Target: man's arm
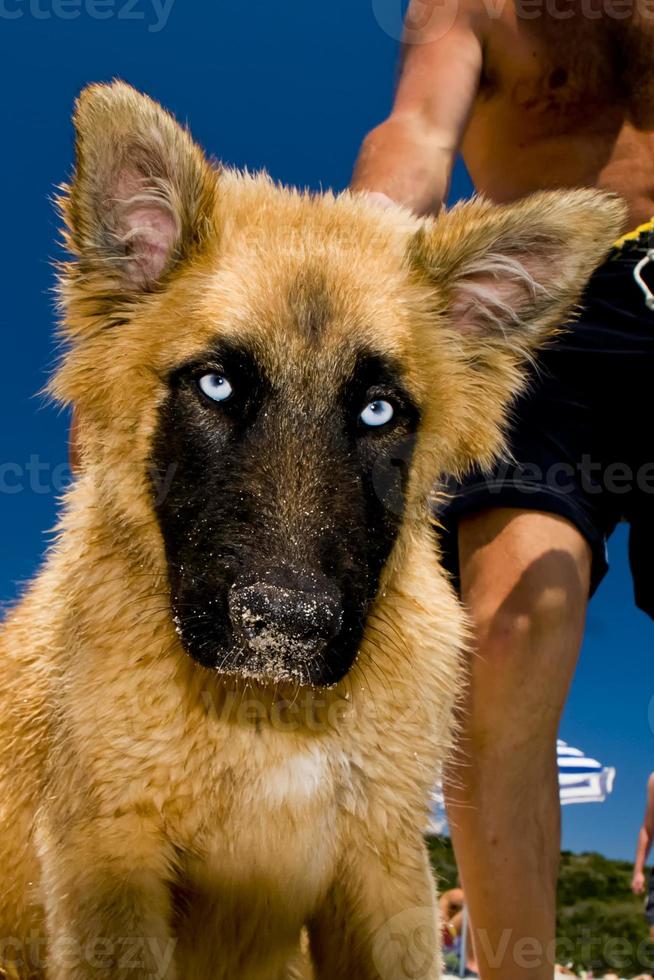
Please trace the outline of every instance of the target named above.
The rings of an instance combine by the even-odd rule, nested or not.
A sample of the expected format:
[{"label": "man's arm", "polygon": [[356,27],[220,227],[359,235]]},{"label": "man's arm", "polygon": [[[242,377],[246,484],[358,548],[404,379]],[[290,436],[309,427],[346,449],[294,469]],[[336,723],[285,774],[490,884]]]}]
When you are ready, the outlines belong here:
[{"label": "man's arm", "polygon": [[403,66],[393,109],[389,118],[366,137],[356,167],[352,183],[353,189],[382,194],[420,214],[437,213],[446,198],[453,166],[478,89],[482,66],[482,15],[473,5],[454,0],[412,0],[406,20]]},{"label": "man's arm", "polygon": [[647,804],[643,823],[639,832],[636,856],[633,875],[632,888],[635,894],[641,894],[645,889],[644,867],[654,838],[654,773],[649,776],[647,787]]}]

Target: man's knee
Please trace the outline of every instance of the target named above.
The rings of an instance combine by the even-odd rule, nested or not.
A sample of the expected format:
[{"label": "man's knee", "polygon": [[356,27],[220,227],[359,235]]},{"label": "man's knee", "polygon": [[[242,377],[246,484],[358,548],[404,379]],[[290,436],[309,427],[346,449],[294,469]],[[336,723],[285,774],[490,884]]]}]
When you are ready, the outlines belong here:
[{"label": "man's knee", "polygon": [[478,655],[497,664],[521,663],[526,658],[531,658],[532,666],[536,666],[536,662],[540,655],[550,652],[554,655],[568,643],[568,635],[572,632],[577,639],[579,606],[565,588],[536,588],[524,590],[513,601],[501,595],[486,595],[469,604],[468,611],[473,624],[475,648]]},{"label": "man's knee", "polygon": [[492,758],[506,751],[514,753],[518,767],[526,751],[536,770],[551,771],[557,729],[582,639],[589,580],[590,562],[586,542],[571,525],[545,514],[508,513],[480,515],[462,529],[464,540],[462,571],[462,596],[473,626],[473,641],[470,662],[470,693],[462,719],[462,731],[477,755],[483,755],[486,749]]},{"label": "man's knee", "polygon": [[520,659],[524,654],[537,659],[538,652],[578,646],[584,622],[590,580],[590,549],[578,530],[568,522],[552,515],[506,509],[480,513],[462,521],[459,527],[462,597],[472,620],[479,650],[484,656],[502,661]]}]

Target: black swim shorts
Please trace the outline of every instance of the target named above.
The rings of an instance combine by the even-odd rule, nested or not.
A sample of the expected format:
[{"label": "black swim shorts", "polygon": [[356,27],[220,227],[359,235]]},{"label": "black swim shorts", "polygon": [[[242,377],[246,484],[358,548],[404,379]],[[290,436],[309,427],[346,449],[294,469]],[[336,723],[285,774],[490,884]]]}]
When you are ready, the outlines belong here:
[{"label": "black swim shorts", "polygon": [[654,872],[650,873],[648,892],[645,904],[645,917],[650,926],[654,926]]},{"label": "black swim shorts", "polygon": [[[540,357],[527,393],[514,405],[510,447],[513,462],[499,462],[491,472],[472,472],[463,483],[450,485],[450,501],[438,511],[445,562],[458,584],[457,526],[461,516],[494,507],[544,511],[564,517],[582,532],[593,552],[591,595],[607,571],[606,542],[619,520],[630,522],[630,557],[637,606],[654,615],[654,315],[646,306],[644,293],[634,278],[634,269],[654,243],[654,233],[650,228],[616,248],[591,278],[582,301],[582,313]],[[654,291],[654,262],[642,269],[643,278]]]}]

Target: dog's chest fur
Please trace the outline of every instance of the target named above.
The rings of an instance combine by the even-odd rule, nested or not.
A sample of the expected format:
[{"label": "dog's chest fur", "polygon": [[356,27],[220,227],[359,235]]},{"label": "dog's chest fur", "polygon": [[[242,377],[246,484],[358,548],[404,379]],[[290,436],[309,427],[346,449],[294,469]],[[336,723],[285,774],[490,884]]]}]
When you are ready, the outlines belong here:
[{"label": "dog's chest fur", "polygon": [[241,727],[213,719],[178,746],[184,758],[170,761],[168,790],[162,786],[161,805],[170,838],[179,852],[184,873],[195,885],[212,890],[247,891],[250,884],[279,894],[290,888],[291,894],[304,896],[304,904],[310,907],[327,887],[338,849],[342,807],[349,809],[360,795],[356,766],[351,766],[344,749],[328,736],[304,733],[291,737],[266,725]]}]

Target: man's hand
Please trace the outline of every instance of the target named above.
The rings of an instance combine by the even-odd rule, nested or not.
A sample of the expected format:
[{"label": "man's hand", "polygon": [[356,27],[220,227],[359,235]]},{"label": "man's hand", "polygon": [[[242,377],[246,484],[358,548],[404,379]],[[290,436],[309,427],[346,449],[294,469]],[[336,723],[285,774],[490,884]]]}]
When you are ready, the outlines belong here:
[{"label": "man's hand", "polygon": [[383,209],[390,209],[398,207],[397,201],[392,200],[386,193],[375,191],[366,191],[365,196],[368,201],[374,205]]},{"label": "man's hand", "polygon": [[645,875],[641,872],[634,872],[631,885],[632,891],[635,895],[640,895],[644,893],[645,889]]}]

